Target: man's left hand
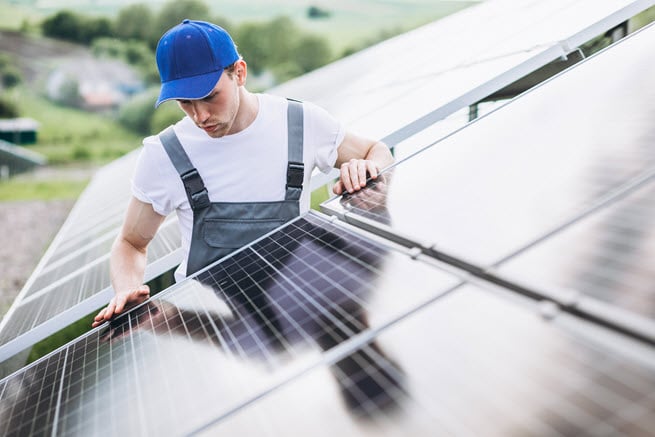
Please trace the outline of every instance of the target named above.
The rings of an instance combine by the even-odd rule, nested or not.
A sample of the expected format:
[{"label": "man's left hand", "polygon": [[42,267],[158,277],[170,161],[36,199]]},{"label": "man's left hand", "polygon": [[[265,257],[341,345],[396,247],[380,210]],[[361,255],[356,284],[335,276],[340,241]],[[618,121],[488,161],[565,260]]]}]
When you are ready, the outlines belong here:
[{"label": "man's left hand", "polygon": [[379,170],[377,166],[372,160],[358,159],[351,159],[347,162],[343,163],[340,167],[340,180],[333,186],[333,193],[339,195],[345,192],[352,193],[361,189],[366,186],[367,176],[373,179],[377,178]]}]

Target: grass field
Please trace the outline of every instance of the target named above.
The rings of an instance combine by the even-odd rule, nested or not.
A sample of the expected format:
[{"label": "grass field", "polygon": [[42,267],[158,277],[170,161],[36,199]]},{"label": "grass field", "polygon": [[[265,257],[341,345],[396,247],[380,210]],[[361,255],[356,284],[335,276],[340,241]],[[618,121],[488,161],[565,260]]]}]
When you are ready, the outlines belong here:
[{"label": "grass field", "polygon": [[56,105],[41,97],[25,87],[19,87],[8,94],[19,105],[21,112],[39,121],[40,125],[38,143],[29,148],[46,156],[51,164],[64,163],[78,160],[95,162],[100,164],[109,162],[140,146],[142,137],[127,130],[107,116],[77,110]]},{"label": "grass field", "polygon": [[[224,17],[235,23],[247,21],[265,21],[281,15],[290,17],[303,28],[325,36],[330,42],[336,53],[365,41],[375,39],[380,33],[398,32],[411,29],[435,20],[469,6],[480,2],[480,0],[339,0],[275,0],[250,0],[246,2],[241,0],[224,0],[220,2],[213,2],[205,0],[214,15]],[[35,24],[44,17],[62,9],[67,9],[86,14],[114,16],[121,8],[134,3],[147,3],[155,11],[169,0],[152,0],[148,2],[131,0],[0,0],[0,28],[18,30],[24,21]],[[331,17],[312,21],[306,17],[306,13],[309,6],[317,6],[331,12]]]}]

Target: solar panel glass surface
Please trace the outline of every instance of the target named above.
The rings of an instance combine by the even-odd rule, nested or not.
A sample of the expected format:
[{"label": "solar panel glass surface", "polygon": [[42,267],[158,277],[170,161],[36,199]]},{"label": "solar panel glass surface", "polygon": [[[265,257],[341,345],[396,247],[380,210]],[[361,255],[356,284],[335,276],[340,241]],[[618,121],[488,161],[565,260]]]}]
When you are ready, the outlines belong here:
[{"label": "solar panel glass surface", "polygon": [[655,170],[655,152],[652,146],[652,119],[655,91],[648,84],[655,73],[655,60],[642,56],[655,42],[655,28],[651,27],[614,46],[418,153],[398,163],[375,185],[354,195],[331,199],[322,205],[323,210],[410,244],[444,253],[484,267],[496,264],[624,190],[647,179]]},{"label": "solar panel glass surface", "polygon": [[[321,362],[324,353],[332,350],[351,349],[421,306],[447,293],[461,281],[457,277],[390,245],[358,235],[315,214],[309,214],[214,266],[156,296],[147,303],[101,329],[97,329],[53,354],[7,378],[0,402],[0,419],[3,435],[13,435],[20,430],[36,427],[15,405],[22,405],[25,399],[40,399],[48,408],[44,427],[55,428],[60,435],[126,434],[137,431],[141,434],[183,434],[254,401],[261,395]],[[43,371],[43,366],[55,366],[53,381],[44,392],[41,378],[30,376]]]},{"label": "solar panel glass surface", "polygon": [[[419,435],[481,435],[496,436],[519,435],[545,436],[570,435],[648,435],[655,425],[655,357],[653,350],[599,333],[597,328],[561,315],[552,319],[542,317],[537,304],[487,286],[467,285],[424,307],[418,312],[383,331],[370,342],[355,350],[332,355],[328,361],[224,419],[203,428],[204,435],[243,433],[247,435],[266,429],[271,435],[331,435],[384,436]],[[631,356],[624,351],[626,346],[638,354]]]}]

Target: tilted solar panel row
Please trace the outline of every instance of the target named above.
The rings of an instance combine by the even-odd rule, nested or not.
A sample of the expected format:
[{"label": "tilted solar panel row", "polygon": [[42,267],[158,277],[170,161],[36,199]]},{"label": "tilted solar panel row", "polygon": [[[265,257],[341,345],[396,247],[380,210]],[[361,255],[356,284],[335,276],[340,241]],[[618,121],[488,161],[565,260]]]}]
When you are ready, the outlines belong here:
[{"label": "tilted solar panel row", "polygon": [[[356,195],[333,199],[322,206],[333,217],[311,212],[158,295],[141,306],[0,381],[0,433],[10,435],[36,434],[75,435],[87,434],[192,435],[239,434],[306,435],[648,435],[655,426],[655,343],[652,339],[649,242],[650,204],[655,172],[650,151],[653,91],[642,85],[653,73],[653,62],[643,55],[655,40],[655,28],[649,27],[431,146],[391,167],[375,184]],[[627,95],[632,112],[616,109]]]},{"label": "tilted solar panel row", "polygon": [[289,435],[334,435],[335,431],[358,435],[425,435],[435,432],[551,435],[556,432],[648,430],[653,424],[654,351],[588,323],[562,315],[557,317],[544,313],[538,304],[487,284],[470,282],[444,265],[347,228],[311,212],[208,269],[154,297],[149,302],[0,382],[0,431],[4,435],[42,434],[69,435],[109,434],[172,435],[261,432]]},{"label": "tilted solar panel row", "polygon": [[655,343],[655,295],[650,286],[655,278],[655,271],[648,265],[653,216],[650,201],[655,181],[655,155],[652,119],[655,109],[655,89],[648,85],[655,74],[655,60],[642,55],[655,45],[655,29],[652,25],[534,89],[504,107],[396,165],[384,174],[374,188],[343,198],[335,198],[322,205],[324,211],[436,257],[457,264],[481,276],[510,283],[525,292],[540,294],[574,310],[606,321]]}]

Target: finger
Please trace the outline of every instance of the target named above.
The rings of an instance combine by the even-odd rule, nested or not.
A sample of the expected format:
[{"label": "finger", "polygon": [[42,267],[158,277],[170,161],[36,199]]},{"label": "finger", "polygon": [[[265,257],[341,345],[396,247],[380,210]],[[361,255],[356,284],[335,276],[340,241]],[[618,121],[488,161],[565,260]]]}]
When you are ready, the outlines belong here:
[{"label": "finger", "polygon": [[104,321],[104,314],[106,310],[106,308],[104,308],[94,317],[94,321]]},{"label": "finger", "polygon": [[360,169],[359,160],[351,159],[346,165],[346,177],[342,179],[348,189],[349,194],[360,189]]},{"label": "finger", "polygon": [[352,193],[353,191],[353,186],[352,182],[350,178],[350,165],[349,163],[345,163],[341,166],[340,170],[341,174],[340,176],[340,180],[343,186],[343,187],[347,192]]},{"label": "finger", "polygon": [[332,189],[333,193],[337,195],[341,195],[342,194],[344,190],[343,183],[339,180],[333,187]]},{"label": "finger", "polygon": [[116,297],[115,297],[110,300],[110,301],[107,307],[105,308],[103,317],[104,317],[105,322],[106,321],[110,320],[114,313],[115,309],[115,303]]},{"label": "finger", "polygon": [[367,161],[363,160],[357,160],[356,164],[356,168],[357,182],[355,188],[357,191],[366,185],[367,177],[366,175],[367,171]]},{"label": "finger", "polygon": [[94,321],[91,326],[92,326],[92,328],[98,327],[99,326],[103,324],[104,323],[104,319],[103,321]]},{"label": "finger", "polygon": [[367,170],[371,179],[377,179],[379,172],[377,165],[372,161],[366,161],[367,165]]},{"label": "finger", "polygon": [[123,295],[119,295],[115,297],[116,303],[113,313],[113,314],[117,314],[122,313],[125,307],[127,298]]},{"label": "finger", "polygon": [[137,294],[138,294],[140,299],[142,299],[142,301],[148,298],[150,294],[150,291],[149,286],[144,284],[137,290]]},{"label": "finger", "polygon": [[[351,182],[352,187],[352,191],[356,191],[360,189],[362,185],[361,178],[362,167],[361,165],[362,161],[355,159],[351,159],[349,163],[349,175]],[[364,182],[365,180],[365,168],[364,170]]]}]

